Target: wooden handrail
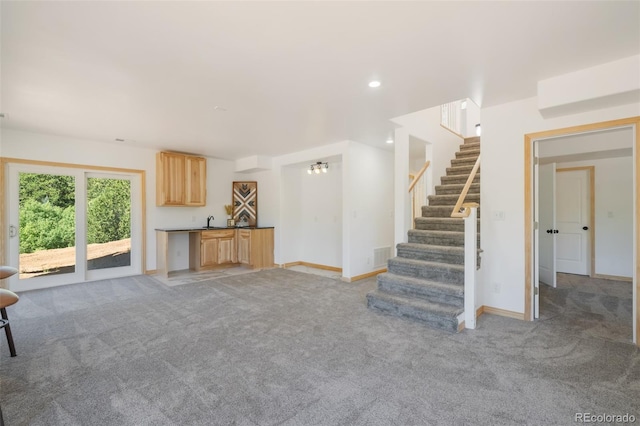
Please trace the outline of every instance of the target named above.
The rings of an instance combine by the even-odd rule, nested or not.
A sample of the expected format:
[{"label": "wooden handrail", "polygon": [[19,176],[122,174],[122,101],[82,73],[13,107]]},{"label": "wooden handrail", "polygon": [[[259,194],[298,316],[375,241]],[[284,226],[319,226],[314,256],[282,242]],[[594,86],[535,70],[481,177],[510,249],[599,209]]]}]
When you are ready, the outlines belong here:
[{"label": "wooden handrail", "polygon": [[[477,203],[467,203],[463,204],[469,189],[474,179],[480,164],[480,155],[479,155],[473,168],[469,176],[453,210],[450,217],[461,218],[468,217],[470,213],[470,204],[476,204],[476,208],[478,206]],[[465,209],[461,212],[461,208]]]},{"label": "wooden handrail", "polygon": [[421,169],[415,176],[409,187],[408,193],[409,192],[411,192],[417,183],[429,166],[430,165],[430,161],[426,161],[424,165]]}]

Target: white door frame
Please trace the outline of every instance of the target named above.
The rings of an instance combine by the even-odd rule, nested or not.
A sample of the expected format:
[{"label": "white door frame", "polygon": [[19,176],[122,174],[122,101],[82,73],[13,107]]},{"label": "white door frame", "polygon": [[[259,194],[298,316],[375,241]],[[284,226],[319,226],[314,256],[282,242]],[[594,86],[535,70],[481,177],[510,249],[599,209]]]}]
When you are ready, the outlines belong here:
[{"label": "white door frame", "polygon": [[633,199],[634,207],[634,220],[633,233],[634,237],[633,254],[634,263],[633,272],[633,342],[640,347],[640,317],[638,313],[640,305],[640,198],[636,193],[640,187],[640,116],[622,119],[576,126],[533,133],[524,135],[524,199],[525,232],[524,239],[525,265],[524,290],[524,319],[532,322],[534,312],[533,285],[535,264],[534,259],[534,236],[533,209],[534,205],[533,186],[533,146],[535,141],[573,134],[584,133],[624,127],[632,127],[634,136],[633,147],[634,181]]}]

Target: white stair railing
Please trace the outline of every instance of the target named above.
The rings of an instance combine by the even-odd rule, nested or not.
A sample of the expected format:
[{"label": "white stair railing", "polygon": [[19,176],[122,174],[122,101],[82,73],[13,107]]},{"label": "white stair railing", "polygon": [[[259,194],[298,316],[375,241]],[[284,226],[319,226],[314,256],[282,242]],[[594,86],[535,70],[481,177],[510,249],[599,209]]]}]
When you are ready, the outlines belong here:
[{"label": "white stair railing", "polygon": [[465,210],[470,210],[469,216],[465,217],[464,221],[465,237],[464,235],[465,245],[464,257],[465,259],[464,268],[465,272],[464,285],[464,314],[465,328],[476,329],[476,297],[475,293],[476,287],[477,255],[478,255],[477,246],[477,213],[478,203],[465,204]]},{"label": "white stair railing", "polygon": [[463,131],[462,124],[462,99],[457,101],[451,102],[441,105],[441,126],[449,130],[462,138]]},{"label": "white stair railing", "polygon": [[452,212],[450,217],[464,218],[464,243],[465,274],[464,283],[464,322],[465,328],[475,329],[476,323],[476,279],[478,248],[477,241],[477,213],[478,203],[464,203],[465,198],[479,168],[480,164],[480,157],[479,155]]}]

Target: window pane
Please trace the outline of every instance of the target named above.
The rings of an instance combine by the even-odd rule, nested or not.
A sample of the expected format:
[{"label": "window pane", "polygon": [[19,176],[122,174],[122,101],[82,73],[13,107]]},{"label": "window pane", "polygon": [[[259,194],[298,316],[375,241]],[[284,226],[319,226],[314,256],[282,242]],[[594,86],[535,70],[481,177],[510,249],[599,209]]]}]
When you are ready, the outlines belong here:
[{"label": "window pane", "polygon": [[126,179],[100,178],[87,178],[87,204],[88,208],[87,215],[87,250],[88,270],[127,266],[131,265],[130,253],[131,249],[131,181]]},{"label": "window pane", "polygon": [[19,260],[20,280],[42,275],[72,273],[75,271],[76,258],[75,235],[75,180],[73,176],[32,173],[19,173],[19,243],[20,253]]}]

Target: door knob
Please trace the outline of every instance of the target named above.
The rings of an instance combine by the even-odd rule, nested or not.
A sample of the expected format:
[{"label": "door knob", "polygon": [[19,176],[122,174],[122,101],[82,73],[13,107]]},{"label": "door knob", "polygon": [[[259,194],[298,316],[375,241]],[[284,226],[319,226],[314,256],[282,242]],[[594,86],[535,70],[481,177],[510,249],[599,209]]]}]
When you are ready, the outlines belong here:
[{"label": "door knob", "polygon": [[589,229],[588,226],[583,226],[582,230],[583,229],[584,230],[588,230]]},{"label": "door knob", "polygon": [[546,233],[550,234],[554,231],[550,229],[549,229],[545,231],[547,232]]},{"label": "door knob", "polygon": [[553,229],[553,233],[557,233],[555,234],[559,233],[559,230],[555,229],[554,231]]}]

